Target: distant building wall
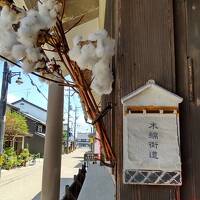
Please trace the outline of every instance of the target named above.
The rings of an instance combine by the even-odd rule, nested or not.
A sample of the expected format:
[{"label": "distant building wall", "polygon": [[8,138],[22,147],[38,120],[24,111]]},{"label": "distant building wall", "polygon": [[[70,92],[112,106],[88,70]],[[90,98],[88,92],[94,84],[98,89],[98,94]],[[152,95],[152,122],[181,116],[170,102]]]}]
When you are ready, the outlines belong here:
[{"label": "distant building wall", "polygon": [[[25,148],[28,147],[30,152],[30,153],[35,154],[40,153],[41,156],[43,156],[44,152],[45,130],[46,132],[46,112],[45,110],[41,108],[41,109],[33,104],[33,105],[25,100],[23,99],[13,103],[13,105],[7,104],[7,111],[11,111],[12,112],[14,111],[20,114],[26,118],[26,121],[28,126],[29,132],[28,130],[29,136],[24,137],[24,149]],[[20,144],[20,141],[18,141],[16,148],[23,148]],[[21,149],[17,150],[20,152]],[[38,114],[39,117],[37,117]]]},{"label": "distant building wall", "polygon": [[89,136],[88,138],[89,133],[78,133],[77,136],[77,141],[76,139],[77,143],[77,146],[82,147],[89,146],[90,145],[89,140]]},{"label": "distant building wall", "polygon": [[26,137],[25,140],[25,147],[28,146],[30,153],[35,154],[40,153],[40,156],[43,157],[44,153],[44,143],[45,139],[42,137],[35,134],[31,137]]},{"label": "distant building wall", "polygon": [[45,138],[39,135],[37,135],[38,130],[39,132],[38,128],[42,127],[42,132],[44,135],[46,129],[45,125],[42,124],[31,119],[27,118],[26,118],[29,129],[29,133],[32,134],[32,137],[25,137],[25,147],[27,147],[28,146],[30,153],[35,154],[40,153],[41,156],[43,156],[44,152],[44,144]]}]

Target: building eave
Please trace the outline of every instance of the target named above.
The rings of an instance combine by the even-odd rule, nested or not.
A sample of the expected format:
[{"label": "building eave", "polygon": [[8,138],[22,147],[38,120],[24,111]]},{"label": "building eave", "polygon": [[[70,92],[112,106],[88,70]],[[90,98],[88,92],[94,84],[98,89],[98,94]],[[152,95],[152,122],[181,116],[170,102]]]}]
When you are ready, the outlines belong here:
[{"label": "building eave", "polygon": [[45,134],[43,133],[36,132],[34,133],[42,138],[45,138]]}]

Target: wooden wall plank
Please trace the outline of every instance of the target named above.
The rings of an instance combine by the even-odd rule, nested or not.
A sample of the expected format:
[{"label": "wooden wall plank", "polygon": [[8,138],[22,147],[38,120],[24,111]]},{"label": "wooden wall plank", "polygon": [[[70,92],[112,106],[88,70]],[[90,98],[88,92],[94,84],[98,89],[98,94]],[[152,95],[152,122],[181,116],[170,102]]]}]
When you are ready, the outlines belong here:
[{"label": "wooden wall plank", "polygon": [[[200,174],[199,170],[200,166],[200,150],[199,146],[200,142],[200,136],[199,132],[200,128],[200,106],[199,101],[200,89],[200,79],[199,81],[200,73],[200,22],[200,2],[197,0],[176,0],[174,4],[175,28],[175,42],[176,68],[177,86],[177,90],[178,94],[184,97],[184,101],[181,107],[180,113],[181,141],[183,177],[183,185],[181,188],[181,200],[196,199],[200,199]],[[194,96],[193,100],[190,100],[189,87],[189,74],[187,61],[188,57],[191,61],[192,59],[194,77],[193,82],[194,92]]]},{"label": "wooden wall plank", "polygon": [[[117,1],[107,1],[107,9],[106,22],[113,19],[115,23],[110,23],[106,24],[106,28],[114,35],[117,41],[117,50],[114,65],[115,81],[113,93],[108,97],[103,98],[109,98],[115,106],[112,113],[113,114],[112,121],[112,136],[114,133],[114,139],[112,139],[115,147],[115,151],[117,158],[117,172],[116,177],[117,181],[117,200],[174,200],[176,197],[176,187],[150,186],[143,186],[125,185],[122,183],[123,139],[122,109],[121,98],[134,90],[138,87],[146,83],[146,80],[153,79],[162,86],[172,91],[175,91],[175,69],[174,46],[173,13],[173,0],[119,0]],[[112,10],[116,11],[113,18],[113,13],[108,13]]]},{"label": "wooden wall plank", "polygon": [[[117,171],[116,175],[117,183],[117,199],[121,200],[125,199],[148,200],[172,200],[180,198],[181,200],[200,199],[200,175],[199,171],[200,165],[200,150],[199,146],[200,142],[200,136],[199,132],[200,128],[200,78],[200,6],[200,1],[196,0],[131,0],[124,1],[120,0],[116,1],[108,1],[107,9],[108,13],[106,20],[110,22],[106,26],[110,32],[117,40],[117,51],[114,66],[114,71],[116,78],[114,86],[114,90],[110,97],[103,97],[112,102],[115,107],[112,112],[111,124],[110,129],[111,133],[111,137],[117,157]],[[181,188],[181,196],[179,197],[179,189],[172,187],[134,186],[122,184],[122,107],[120,98],[143,84],[150,78],[155,79],[158,83],[167,88],[177,93],[185,99],[180,109],[181,131],[181,145],[183,169],[183,185]],[[193,62],[194,77],[193,81],[194,95],[193,100],[189,99],[189,82],[188,59]],[[115,14],[111,16],[110,10],[114,10]],[[174,58],[174,42],[175,41],[175,59]],[[175,36],[175,40],[173,39],[173,32]],[[173,23],[173,14],[174,16],[174,26]],[[176,68],[174,64],[175,60]]]}]

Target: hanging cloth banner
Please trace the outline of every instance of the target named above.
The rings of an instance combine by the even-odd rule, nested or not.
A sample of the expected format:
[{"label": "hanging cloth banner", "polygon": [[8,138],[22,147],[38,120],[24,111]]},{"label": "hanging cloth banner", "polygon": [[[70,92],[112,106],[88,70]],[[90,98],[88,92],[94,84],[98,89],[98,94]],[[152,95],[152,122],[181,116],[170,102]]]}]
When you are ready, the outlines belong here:
[{"label": "hanging cloth banner", "polygon": [[[179,147],[179,137],[178,114],[136,114],[128,113],[124,118],[124,164],[125,182],[141,184],[146,180],[148,184],[152,184],[156,183],[163,184],[163,181],[160,182],[154,177],[154,180],[149,180],[146,176],[150,176],[153,172],[153,171],[157,172],[158,179],[166,173],[173,179],[176,178],[176,182],[173,184],[180,184],[181,180],[180,179],[181,165]],[[144,174],[144,179],[133,178],[133,171],[135,178],[138,172]],[[170,185],[170,179],[165,182]]]}]

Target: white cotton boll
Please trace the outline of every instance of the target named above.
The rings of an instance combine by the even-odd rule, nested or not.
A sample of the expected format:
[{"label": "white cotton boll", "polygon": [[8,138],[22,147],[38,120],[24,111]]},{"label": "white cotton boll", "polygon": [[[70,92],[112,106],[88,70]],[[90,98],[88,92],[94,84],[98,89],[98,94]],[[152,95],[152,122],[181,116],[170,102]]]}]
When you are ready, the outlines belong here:
[{"label": "white cotton boll", "polygon": [[32,62],[36,62],[41,59],[41,57],[40,48],[28,48],[26,49],[27,59]]},{"label": "white cotton boll", "polygon": [[56,10],[54,11],[58,14],[61,12],[62,8],[62,3],[61,3],[57,0],[45,0],[47,1],[43,1],[45,2],[44,5],[50,10]]},{"label": "white cotton boll", "polygon": [[27,59],[25,59],[24,61],[23,59],[22,68],[25,72],[29,73],[34,71],[35,63],[31,62]]},{"label": "white cotton boll", "polygon": [[102,40],[106,38],[108,34],[106,30],[102,29],[104,30],[100,30],[94,33],[89,34],[88,36],[88,40],[93,41],[95,41],[99,39],[103,39]]},{"label": "white cotton boll", "polygon": [[36,37],[32,36],[27,37],[23,37],[23,35],[19,34],[18,33],[19,38],[18,36],[18,41],[27,47],[33,47],[33,45],[34,45],[36,41]]},{"label": "white cotton boll", "polygon": [[27,12],[27,16],[24,17],[20,22],[20,27],[17,32],[18,37],[18,41],[25,45],[25,46],[30,47],[34,46],[37,41],[38,34],[40,30],[45,28],[45,26],[42,21],[41,17],[38,12],[34,10],[31,10]]},{"label": "white cotton boll", "polygon": [[12,48],[12,51],[11,52],[12,56],[16,59],[20,59],[26,56],[25,47],[24,45],[18,44],[16,46],[15,44]]},{"label": "white cotton boll", "polygon": [[76,61],[78,65],[79,65],[81,69],[91,69],[92,66],[97,62],[97,58],[95,52],[95,47],[90,43],[91,44],[84,45],[81,49],[81,53],[77,60]]},{"label": "white cotton boll", "polygon": [[55,19],[57,16],[57,14],[56,9],[55,11],[54,9],[49,12],[50,17]]},{"label": "white cotton boll", "polygon": [[38,2],[38,7],[39,13],[42,17],[43,21],[49,29],[50,28],[54,25],[55,25],[57,16],[59,15],[61,11],[62,5],[61,3],[55,0],[44,0],[40,2]]},{"label": "white cotton boll", "polygon": [[80,55],[77,59],[76,61],[81,70],[89,69],[91,67],[89,66],[88,65],[88,57],[81,55]]},{"label": "white cotton boll", "polygon": [[33,45],[33,44],[36,39],[36,38],[35,34],[31,34],[32,30],[33,29],[29,26],[25,27],[21,26],[18,30],[17,34],[18,38],[18,41],[24,45],[28,47],[34,46]]},{"label": "white cotton boll", "polygon": [[107,57],[112,57],[114,55],[115,51],[114,47],[115,49],[115,40],[110,38],[106,38],[104,41],[104,43],[105,55],[109,56]]},{"label": "white cotton boll", "polygon": [[76,45],[78,45],[78,43],[82,40],[82,36],[78,35],[74,37],[73,39],[73,43],[74,47]]},{"label": "white cotton boll", "polygon": [[5,56],[10,56],[11,54],[11,49],[13,45],[17,44],[16,35],[14,32],[6,31],[7,30],[3,31],[2,31],[0,35],[0,53]]},{"label": "white cotton boll", "polygon": [[2,32],[1,32],[0,36],[1,42],[1,46],[2,44],[5,48],[10,49],[11,49],[12,46],[17,43],[16,36],[17,35],[13,32],[8,31],[4,31]]},{"label": "white cotton boll", "polygon": [[97,42],[97,46],[95,51],[96,51],[97,58],[98,56],[99,58],[104,56],[104,53],[105,51],[102,39],[98,39]]},{"label": "white cotton boll", "polygon": [[49,6],[50,11],[49,14],[52,19],[56,19],[59,14],[61,13],[62,5],[62,4],[57,1],[53,1],[51,6]]},{"label": "white cotton boll", "polygon": [[32,27],[28,26],[24,26],[23,28],[23,26],[19,28],[17,33],[18,39],[18,41],[27,47],[31,47],[34,46],[35,43],[37,39],[37,34],[33,31]]},{"label": "white cotton boll", "polygon": [[43,0],[43,2],[42,2],[48,9],[52,9],[54,7],[55,1],[56,0]]},{"label": "white cotton boll", "polygon": [[98,39],[97,41],[96,54],[99,58],[101,58],[105,57],[110,60],[111,58],[114,54],[114,52],[115,40],[108,38],[107,38],[103,40],[102,39]]},{"label": "white cotton boll", "polygon": [[81,49],[81,55],[85,56],[86,57],[91,58],[94,59],[92,58],[96,59],[95,50],[95,46],[94,48],[93,44],[89,43],[90,44],[84,45]]},{"label": "white cotton boll", "polygon": [[113,77],[111,69],[109,68],[109,64],[108,60],[100,59],[99,62],[95,64],[92,70],[93,76],[93,81],[91,85],[91,87],[97,94],[101,95],[106,94],[110,94],[112,90]]},{"label": "white cotton boll", "polygon": [[90,33],[88,36],[88,40],[92,41],[96,41],[97,39],[97,37],[95,33]]},{"label": "white cotton boll", "polygon": [[55,14],[54,13],[54,12],[50,10],[50,11],[44,6],[41,6],[40,11],[39,11],[42,18],[43,23],[45,24],[46,28],[51,28],[54,24],[55,26],[56,20],[56,18],[52,18],[52,15],[51,17],[50,14],[51,11],[51,15]]},{"label": "white cotton boll", "polygon": [[40,3],[39,1],[38,4],[38,11],[40,15],[44,17],[45,16],[49,16],[49,12],[47,7],[44,2]]},{"label": "white cotton boll", "polygon": [[6,7],[3,7],[0,13],[0,33],[1,31],[0,38],[0,54],[1,54],[7,57],[12,58],[11,55],[11,50],[13,45],[17,44],[16,34],[13,29],[12,26],[12,25],[16,20],[16,16],[12,10],[5,6]]},{"label": "white cotton boll", "polygon": [[30,26],[34,25],[40,21],[40,16],[38,12],[39,11],[34,10],[30,10],[28,11],[27,12],[27,16],[26,16],[21,20],[21,24],[19,25],[26,26]]},{"label": "white cotton boll", "polygon": [[26,34],[28,31],[29,35],[32,31],[32,34],[36,34],[40,29],[44,29],[45,28],[45,24],[43,24],[42,19],[42,18],[39,13],[38,11],[34,10],[30,10],[27,12],[27,16],[24,17],[20,22],[20,28],[22,28],[25,32]]},{"label": "white cotton boll", "polygon": [[0,16],[0,24],[1,28],[6,29],[10,28],[12,25],[13,24],[16,22],[17,17],[16,13],[12,11],[9,7],[5,6],[4,6],[1,11]]},{"label": "white cotton boll", "polygon": [[81,49],[79,45],[77,45],[73,47],[68,53],[69,56],[71,60],[76,61],[77,61],[79,57],[81,54]]}]

